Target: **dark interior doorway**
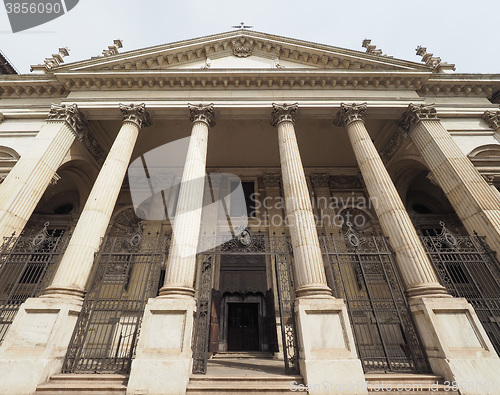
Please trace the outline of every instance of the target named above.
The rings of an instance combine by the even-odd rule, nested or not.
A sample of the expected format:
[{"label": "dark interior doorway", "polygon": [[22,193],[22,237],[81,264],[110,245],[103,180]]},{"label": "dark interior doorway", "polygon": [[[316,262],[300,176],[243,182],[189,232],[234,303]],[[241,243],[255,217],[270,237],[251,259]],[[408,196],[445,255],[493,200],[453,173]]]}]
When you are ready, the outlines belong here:
[{"label": "dark interior doorway", "polygon": [[228,303],[228,351],[259,351],[259,326],[258,303]]}]

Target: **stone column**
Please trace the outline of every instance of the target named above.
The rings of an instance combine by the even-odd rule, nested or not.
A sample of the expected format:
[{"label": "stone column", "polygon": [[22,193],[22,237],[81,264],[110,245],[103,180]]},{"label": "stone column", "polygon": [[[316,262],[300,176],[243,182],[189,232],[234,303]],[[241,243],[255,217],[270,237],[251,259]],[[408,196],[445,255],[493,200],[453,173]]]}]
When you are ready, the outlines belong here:
[{"label": "stone column", "polygon": [[346,104],[341,104],[341,108],[336,117],[335,125],[346,127],[349,138],[369,195],[377,215],[384,234],[389,237],[390,243],[395,252],[399,268],[409,297],[434,296],[449,296],[439,282],[407,212],[395,187],[365,127],[363,115],[366,110],[366,105]]},{"label": "stone column", "polygon": [[215,124],[213,105],[188,105],[193,125],[180,188],[175,219],[173,226],[173,237],[166,269],[165,282],[158,298],[150,299],[145,309],[135,358],[132,363],[126,394],[133,395],[144,392],[149,395],[178,394],[185,393],[192,369],[192,337],[196,304],[193,286],[196,270],[196,257],[201,223],[208,136],[208,129]]},{"label": "stone column", "polygon": [[69,295],[83,298],[85,287],[93,265],[95,252],[99,249],[100,239],[104,236],[118,196],[140,129],[151,124],[144,105],[132,105],[120,105],[120,109],[124,115],[123,124],[110,150],[88,198],[70,241],[51,284],[45,291],[44,296],[59,295]]},{"label": "stone column", "polygon": [[30,146],[9,173],[0,188],[0,241],[14,233],[19,235],[33,212],[76,137],[80,140],[87,131],[84,119],[75,104],[70,106],[52,104],[46,124],[42,127]]},{"label": "stone column", "polygon": [[312,395],[319,394],[367,393],[361,363],[356,354],[354,340],[345,305],[343,300],[333,298],[331,291],[327,284],[322,255],[320,248],[309,194],[294,129],[294,117],[298,108],[296,104],[288,105],[273,104],[272,125],[277,126],[285,206],[292,246],[295,273],[296,299],[294,305],[299,351],[299,361],[300,371]]},{"label": "stone column", "polygon": [[160,296],[181,297],[194,297],[193,285],[195,276],[196,256],[201,221],[203,197],[205,179],[208,136],[209,127],[215,125],[213,109],[213,105],[188,105],[191,114],[192,128],[191,137],[185,162],[177,206],[175,221],[173,227],[173,239],[167,264],[164,285],[160,291]]},{"label": "stone column", "polygon": [[408,133],[433,175],[435,179],[447,197],[464,226],[471,236],[475,231],[481,236],[486,236],[486,240],[493,250],[500,254],[500,200],[467,157],[461,150],[437,117],[435,107],[431,105],[418,105],[410,104],[400,123],[400,127]]},{"label": "stone column", "polygon": [[137,105],[119,106],[124,114],[124,123],[111,149],[96,181],[51,285],[41,298],[29,298],[21,307],[0,349],[0,369],[2,373],[2,393],[15,395],[34,393],[38,384],[45,382],[54,374],[61,372],[63,361],[82,306],[84,290],[94,259],[94,254],[99,246],[100,238],[104,235],[122,183],[139,130],[143,126],[149,125],[149,120],[144,105]]},{"label": "stone column", "polygon": [[460,383],[460,394],[495,394],[500,390],[500,382],[497,376],[500,366],[500,361],[488,337],[471,305],[464,298],[453,298],[446,294],[443,287],[439,284],[433,270],[394,186],[364,126],[363,115],[366,110],[366,105],[348,105],[342,104],[335,123],[346,127],[370,197],[377,198],[373,204],[383,231],[387,235],[396,255],[397,263],[408,293],[410,309],[433,372],[442,376],[451,383]]},{"label": "stone column", "polygon": [[283,105],[273,104],[272,123],[278,130],[279,147],[286,211],[294,256],[294,261],[296,288],[296,297],[323,296],[331,297],[331,292],[327,285],[315,222],[305,176],[294,130],[294,116],[298,105]]}]

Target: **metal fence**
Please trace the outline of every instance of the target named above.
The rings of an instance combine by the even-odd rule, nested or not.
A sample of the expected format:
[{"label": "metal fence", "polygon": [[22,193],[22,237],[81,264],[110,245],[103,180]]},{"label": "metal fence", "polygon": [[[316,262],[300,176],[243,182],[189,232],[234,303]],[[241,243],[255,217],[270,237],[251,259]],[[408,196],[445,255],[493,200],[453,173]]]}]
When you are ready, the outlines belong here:
[{"label": "metal fence", "polygon": [[69,238],[62,230],[48,230],[48,221],[39,232],[17,237],[13,236],[5,239],[0,249],[0,345],[3,340],[15,317],[21,304],[31,297],[39,297],[49,284],[54,274],[60,259],[66,248]]},{"label": "metal fence", "polygon": [[98,373],[128,372],[134,355],[145,305],[148,299],[157,295],[161,264],[166,260],[170,238],[169,234],[149,234],[144,236],[140,230],[135,233],[123,236],[108,236],[103,239],[100,249],[96,256],[91,284],[78,319],[63,366],[63,372]]},{"label": "metal fence", "polygon": [[428,232],[420,238],[422,242],[441,283],[452,296],[466,298],[473,307],[498,354],[500,354],[500,266],[494,253],[486,243],[484,237],[474,236],[464,236],[452,232],[441,222],[442,229],[440,231]]},{"label": "metal fence", "polygon": [[323,252],[328,282],[336,297],[344,299],[347,306],[358,354],[365,371],[426,372],[429,368],[408,307],[394,262],[393,253],[383,236],[369,236],[362,233],[355,232],[349,223],[349,230],[341,237],[320,236],[320,242]]}]

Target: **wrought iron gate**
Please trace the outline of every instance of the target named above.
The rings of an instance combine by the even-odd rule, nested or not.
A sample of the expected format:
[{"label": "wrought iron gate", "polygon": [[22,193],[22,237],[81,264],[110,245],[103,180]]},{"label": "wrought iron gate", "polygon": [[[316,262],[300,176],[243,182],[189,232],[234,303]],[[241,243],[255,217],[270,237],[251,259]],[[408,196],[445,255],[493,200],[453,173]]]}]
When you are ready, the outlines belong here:
[{"label": "wrought iron gate", "polygon": [[466,298],[473,307],[498,354],[500,354],[500,266],[495,254],[486,243],[483,237],[476,236],[472,237],[454,234],[441,222],[442,230],[431,235],[428,231],[426,236],[421,236],[422,242],[433,265],[441,283],[452,296]]},{"label": "wrought iron gate", "polygon": [[100,372],[128,372],[134,355],[145,305],[149,297],[155,297],[157,293],[161,264],[166,258],[168,252],[169,234],[151,234],[143,235],[139,228],[137,232],[123,236],[107,236],[103,240],[95,261],[93,277],[73,334],[63,367],[63,372],[95,373]]},{"label": "wrought iron gate", "polygon": [[294,300],[293,274],[291,256],[291,248],[285,236],[268,236],[260,234],[252,234],[249,230],[245,230],[241,235],[229,241],[217,243],[213,237],[202,237],[198,248],[203,250],[205,245],[206,251],[199,254],[198,261],[201,266],[201,273],[198,292],[197,311],[195,322],[193,348],[193,373],[206,374],[208,354],[212,286],[213,280],[213,265],[218,254],[234,254],[239,255],[246,254],[269,255],[274,257],[278,291],[284,360],[285,364],[285,370],[287,374],[295,374],[299,372],[297,341],[293,306]]},{"label": "wrought iron gate", "polygon": [[393,260],[393,254],[384,236],[370,236],[353,231],[352,224],[348,224],[348,230],[342,237],[320,236],[320,242],[323,252],[328,282],[336,297],[344,299],[347,306],[358,354],[365,371],[422,372],[430,371],[422,347],[417,335]]},{"label": "wrought iron gate", "polygon": [[66,247],[69,237],[65,236],[62,230],[48,230],[49,222],[46,222],[42,230],[37,233],[6,238],[0,248],[0,343],[2,342],[21,305],[27,298],[40,296],[52,278],[60,258]]}]

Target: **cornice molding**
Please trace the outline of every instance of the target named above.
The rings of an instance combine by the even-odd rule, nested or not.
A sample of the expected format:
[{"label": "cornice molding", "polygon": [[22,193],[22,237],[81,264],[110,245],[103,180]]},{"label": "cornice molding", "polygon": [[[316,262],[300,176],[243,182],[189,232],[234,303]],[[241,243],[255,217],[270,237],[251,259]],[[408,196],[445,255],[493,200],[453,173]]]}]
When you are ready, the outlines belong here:
[{"label": "cornice molding", "polygon": [[360,121],[364,122],[364,114],[367,109],[366,103],[358,104],[354,103],[350,104],[345,103],[341,103],[339,112],[338,111],[334,120],[334,124],[337,126],[345,127],[351,123],[355,121]]},{"label": "cornice molding", "polygon": [[284,122],[288,122],[295,123],[295,114],[298,109],[298,104],[296,103],[291,104],[283,103],[284,104],[273,103],[272,105],[273,109],[271,115],[271,125],[275,127],[279,125],[280,123]]},{"label": "cornice molding", "polygon": [[401,71],[391,72],[383,71],[319,70],[313,69],[303,70],[282,69],[278,68],[266,70],[210,69],[190,70],[182,69],[170,70],[116,71],[102,71],[58,72],[46,75],[16,75],[0,76],[0,97],[16,98],[21,97],[58,97],[65,96],[74,91],[111,91],[119,89],[130,90],[162,90],[166,89],[179,90],[233,89],[246,90],[279,89],[288,90],[320,89],[331,90],[352,89],[361,90],[365,89],[415,91],[424,96],[443,96],[455,97],[474,96],[491,98],[494,92],[500,91],[500,75],[464,75],[459,78],[448,78],[448,75],[434,75],[429,71]]},{"label": "cornice molding", "polygon": [[140,129],[151,125],[151,121],[148,113],[146,110],[144,103],[137,105],[132,103],[127,105],[123,104],[119,104],[119,108],[123,115],[123,123],[129,122],[134,124]]},{"label": "cornice molding", "polygon": [[200,103],[200,104],[195,105],[188,103],[188,109],[190,113],[190,120],[192,123],[199,122],[203,122],[209,127],[215,126],[215,121],[214,104],[209,104],[205,105]]}]

